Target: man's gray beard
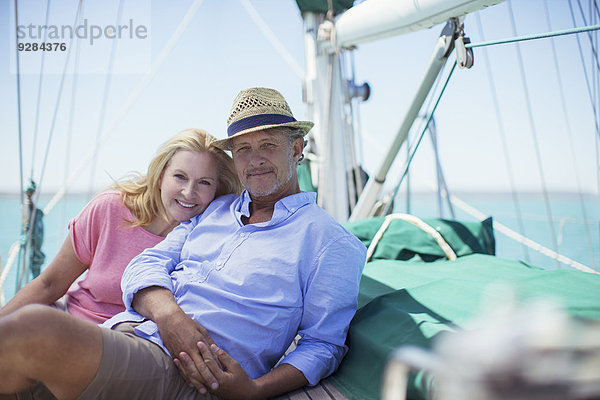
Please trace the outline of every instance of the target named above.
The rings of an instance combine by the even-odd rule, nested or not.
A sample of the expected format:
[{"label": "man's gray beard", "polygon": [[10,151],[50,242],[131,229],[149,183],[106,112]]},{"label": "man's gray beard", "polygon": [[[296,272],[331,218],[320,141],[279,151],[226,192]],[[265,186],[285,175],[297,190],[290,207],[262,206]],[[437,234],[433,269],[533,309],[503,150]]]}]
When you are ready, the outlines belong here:
[{"label": "man's gray beard", "polygon": [[261,192],[251,192],[249,191],[252,196],[259,197],[265,197],[271,195],[275,193],[282,187],[289,183],[293,175],[293,169],[295,165],[293,158],[293,149],[294,148],[290,147],[289,154],[289,159],[288,174],[285,179],[281,184],[278,184],[277,180],[272,188]]}]

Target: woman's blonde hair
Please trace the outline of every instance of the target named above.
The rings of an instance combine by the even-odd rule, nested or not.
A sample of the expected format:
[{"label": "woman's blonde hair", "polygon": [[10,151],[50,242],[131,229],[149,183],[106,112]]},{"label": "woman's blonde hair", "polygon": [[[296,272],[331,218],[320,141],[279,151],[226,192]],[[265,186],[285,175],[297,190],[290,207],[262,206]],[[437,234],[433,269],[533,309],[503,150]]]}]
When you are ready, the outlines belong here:
[{"label": "woman's blonde hair", "polygon": [[136,174],[128,180],[114,183],[112,187],[120,191],[123,202],[129,209],[135,217],[136,221],[130,221],[132,226],[147,226],[158,216],[168,220],[167,214],[161,199],[160,188],[161,180],[166,167],[177,151],[184,150],[211,153],[217,162],[218,170],[218,180],[216,196],[232,193],[241,193],[241,186],[233,162],[230,156],[222,150],[210,145],[217,139],[205,131],[198,129],[188,129],[180,132],[171,139],[162,145],[157,154],[150,163],[146,175]]}]

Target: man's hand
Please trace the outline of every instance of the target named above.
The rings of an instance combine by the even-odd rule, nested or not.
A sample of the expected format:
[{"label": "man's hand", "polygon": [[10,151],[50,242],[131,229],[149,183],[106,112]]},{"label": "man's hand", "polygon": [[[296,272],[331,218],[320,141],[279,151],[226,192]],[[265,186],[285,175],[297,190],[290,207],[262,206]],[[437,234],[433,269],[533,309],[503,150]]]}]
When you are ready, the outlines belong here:
[{"label": "man's hand", "polygon": [[[196,343],[202,343],[208,346],[214,344],[214,342],[204,327],[194,321],[184,313],[182,312],[171,314],[168,318],[163,317],[160,321],[154,321],[157,323],[162,341],[165,346],[171,354],[175,363],[183,377],[187,382],[195,387],[202,393],[206,393],[208,389],[217,384],[217,379],[209,373],[198,347]],[[182,369],[182,364],[187,367]]]},{"label": "man's hand", "polygon": [[197,364],[184,353],[178,365],[183,373],[187,375],[193,374],[197,370],[200,372],[203,380],[208,381],[215,379],[216,384],[211,384],[210,388],[210,392],[228,399],[248,399],[259,398],[257,390],[256,382],[250,378],[240,364],[227,353],[214,344],[208,345],[200,341],[197,346],[203,361],[203,367],[197,369]]},{"label": "man's hand", "polygon": [[[206,367],[197,345],[198,342],[206,343],[207,347],[214,343],[206,329],[186,315],[176,302],[172,293],[168,289],[154,286],[143,289],[136,293],[133,299],[132,306],[139,314],[152,320],[157,324],[162,341],[173,358],[183,377],[189,384],[194,386],[202,393],[206,393],[211,386],[217,384],[216,378],[200,371]],[[187,369],[181,369],[182,361],[186,363]]]}]

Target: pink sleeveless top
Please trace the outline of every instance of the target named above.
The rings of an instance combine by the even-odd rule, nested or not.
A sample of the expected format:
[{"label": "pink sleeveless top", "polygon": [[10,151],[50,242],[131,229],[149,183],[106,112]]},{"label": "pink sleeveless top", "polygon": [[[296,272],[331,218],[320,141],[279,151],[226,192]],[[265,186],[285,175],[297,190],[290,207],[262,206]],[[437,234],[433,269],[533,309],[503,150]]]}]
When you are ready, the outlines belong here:
[{"label": "pink sleeveless top", "polygon": [[132,228],[126,221],[132,221],[134,218],[128,208],[123,205],[119,191],[107,191],[96,196],[69,224],[70,235],[75,253],[80,261],[89,266],[87,273],[80,279],[73,283],[66,295],[67,305],[69,313],[96,323],[101,323],[116,314],[124,310],[120,285],[123,272],[131,259],[147,248],[152,247],[164,239],[147,231],[141,227]]}]

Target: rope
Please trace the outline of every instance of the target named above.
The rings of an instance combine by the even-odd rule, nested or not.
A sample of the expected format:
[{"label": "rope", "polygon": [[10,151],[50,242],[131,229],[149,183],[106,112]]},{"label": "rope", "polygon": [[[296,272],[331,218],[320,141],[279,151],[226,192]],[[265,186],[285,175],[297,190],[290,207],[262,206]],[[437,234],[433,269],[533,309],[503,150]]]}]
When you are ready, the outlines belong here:
[{"label": "rope", "polygon": [[254,22],[256,26],[260,29],[263,34],[286,62],[297,76],[301,79],[304,79],[304,70],[301,68],[278,38],[264,21],[249,0],[240,0],[240,1]]},{"label": "rope", "polygon": [[436,242],[441,248],[448,259],[452,261],[456,260],[457,256],[453,250],[438,231],[422,220],[415,216],[407,214],[391,214],[386,216],[384,221],[374,237],[368,248],[366,259],[366,263],[370,261],[383,235],[393,220],[400,219],[406,221],[419,228],[433,237]]},{"label": "rope", "polygon": [[[536,242],[512,230],[506,226],[496,221],[493,221],[493,228],[504,235],[525,245],[555,260],[578,270],[589,273],[600,274],[600,272],[560,254]],[[479,220],[483,220],[487,218],[485,214],[453,195],[450,195],[450,201],[458,207]]]},{"label": "rope", "polygon": [[[534,146],[538,171],[540,178],[540,182],[545,203],[550,233],[554,249],[554,251],[557,251],[558,247],[555,230],[552,221],[552,214],[546,182],[539,143],[536,125],[533,116],[533,112],[531,100],[529,94],[529,90],[525,72],[523,59],[519,43],[515,43],[525,98],[528,113],[528,117]],[[517,30],[512,7],[510,0],[507,3],[513,31],[516,36]]]},{"label": "rope", "polygon": [[[402,183],[407,174],[413,159],[427,129],[443,95],[452,76],[457,64],[455,61],[438,97],[430,114],[423,130],[422,130],[418,140],[407,162],[403,173],[392,194],[391,199],[396,198],[397,194]],[[388,213],[392,205],[392,201],[389,201],[383,213],[384,215]]]},{"label": "rope", "polygon": [[16,259],[20,252],[20,242],[18,241],[12,244],[9,250],[8,255],[6,266],[2,271],[0,275],[0,307],[4,306],[4,292],[3,288],[9,272],[12,265]]},{"label": "rope", "polygon": [[[567,135],[569,142],[573,167],[575,173],[575,177],[581,209],[584,220],[588,220],[583,197],[580,177],[578,171],[576,153],[574,147],[573,135],[571,127],[571,123],[568,115],[563,82],[561,77],[557,53],[555,43],[553,38],[550,38],[552,49],[557,81],[558,85]],[[590,231],[587,224],[584,225],[590,258],[593,264],[594,260]],[[548,28],[552,30],[551,22],[548,4],[547,0],[544,0]]]},{"label": "rope", "polygon": [[[499,104],[500,104],[497,93],[487,49],[482,49],[484,58],[484,62],[488,75],[488,80],[492,96],[496,117],[498,128],[500,135],[505,163],[508,175],[515,212],[517,219],[518,229],[521,234],[526,235],[519,199],[514,176],[507,139]],[[480,14],[476,12],[476,18],[480,35],[485,40]],[[525,260],[529,262],[529,253],[526,246],[522,246]]]},{"label": "rope", "polygon": [[545,38],[566,35],[596,30],[600,30],[600,23],[599,25],[595,25],[583,27],[568,29],[545,33],[528,35],[521,36],[504,39],[494,40],[485,42],[464,44],[466,48],[472,48],[488,46],[511,43]]}]

